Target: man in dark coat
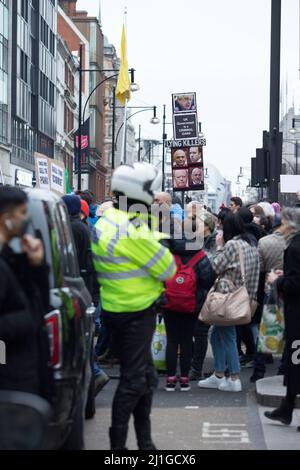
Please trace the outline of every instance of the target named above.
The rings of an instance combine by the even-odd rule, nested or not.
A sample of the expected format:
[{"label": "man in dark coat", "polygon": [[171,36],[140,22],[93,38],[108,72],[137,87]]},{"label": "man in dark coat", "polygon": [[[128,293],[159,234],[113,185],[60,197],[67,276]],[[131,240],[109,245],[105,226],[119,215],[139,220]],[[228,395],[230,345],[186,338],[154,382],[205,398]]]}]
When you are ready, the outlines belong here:
[{"label": "man in dark coat", "polygon": [[[48,311],[49,301],[48,268],[44,261],[44,250],[41,240],[25,235],[28,219],[27,195],[18,188],[3,186],[0,190],[0,329],[0,339],[5,348],[6,355],[5,364],[0,364],[0,390],[13,390],[38,394],[51,401],[53,397],[53,376],[50,361],[50,354],[48,338],[43,316]],[[13,238],[19,239],[21,253],[16,253],[8,246]]]},{"label": "man in dark coat", "polygon": [[297,394],[300,394],[300,348],[299,344],[300,336],[300,318],[299,314],[300,300],[300,208],[287,208],[282,213],[282,222],[281,231],[284,235],[287,241],[287,247],[284,254],[284,267],[283,272],[278,271],[269,274],[267,281],[271,283],[276,282],[278,291],[283,294],[285,323],[286,357],[284,383],[287,387],[287,393],[280,406],[271,412],[265,412],[265,416],[270,419],[282,422],[284,424],[290,424],[292,420],[292,414],[295,404]]}]

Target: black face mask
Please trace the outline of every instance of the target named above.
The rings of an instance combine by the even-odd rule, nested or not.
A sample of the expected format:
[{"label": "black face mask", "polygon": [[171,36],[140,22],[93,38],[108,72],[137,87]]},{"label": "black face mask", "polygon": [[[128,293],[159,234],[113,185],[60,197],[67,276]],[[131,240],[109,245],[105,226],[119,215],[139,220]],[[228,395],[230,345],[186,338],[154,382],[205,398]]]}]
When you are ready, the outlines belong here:
[{"label": "black face mask", "polygon": [[15,223],[11,220],[10,219],[6,220],[6,225],[7,229],[11,232],[14,237],[23,237],[26,233],[29,225],[31,221],[28,215],[26,217],[16,223]]}]

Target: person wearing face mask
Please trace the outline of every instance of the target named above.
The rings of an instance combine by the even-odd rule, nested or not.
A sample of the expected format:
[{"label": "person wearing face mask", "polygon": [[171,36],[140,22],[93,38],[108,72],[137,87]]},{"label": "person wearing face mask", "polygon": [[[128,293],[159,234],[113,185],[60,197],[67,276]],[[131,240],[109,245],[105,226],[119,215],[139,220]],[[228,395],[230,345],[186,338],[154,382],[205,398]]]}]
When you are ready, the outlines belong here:
[{"label": "person wearing face mask", "polygon": [[[29,220],[28,215],[27,196],[21,189],[4,185],[0,190],[0,333],[0,339],[6,346],[6,364],[0,364],[0,390],[11,390],[36,394],[52,401],[54,393],[53,373],[50,365],[50,352],[47,333],[44,323],[44,316],[49,308],[49,295],[48,268],[44,260],[44,248],[41,240],[25,234]],[[9,244],[15,238],[19,238],[22,253],[15,253]]]}]

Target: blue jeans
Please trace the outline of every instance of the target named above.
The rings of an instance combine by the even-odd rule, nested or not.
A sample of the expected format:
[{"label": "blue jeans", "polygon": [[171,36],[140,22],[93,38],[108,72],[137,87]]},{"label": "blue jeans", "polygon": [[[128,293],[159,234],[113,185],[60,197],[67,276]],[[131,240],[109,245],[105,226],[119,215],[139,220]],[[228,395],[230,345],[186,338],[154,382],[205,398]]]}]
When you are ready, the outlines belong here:
[{"label": "blue jeans", "polygon": [[212,331],[211,338],[211,343],[213,351],[214,359],[214,368],[216,372],[225,372],[227,366],[231,375],[240,373],[240,365],[238,352],[236,338],[236,330],[234,326],[225,326],[227,327],[214,326]]},{"label": "blue jeans", "polygon": [[98,363],[94,361],[93,365],[93,369],[94,377],[96,377],[100,376],[104,374],[104,372],[101,368]]}]

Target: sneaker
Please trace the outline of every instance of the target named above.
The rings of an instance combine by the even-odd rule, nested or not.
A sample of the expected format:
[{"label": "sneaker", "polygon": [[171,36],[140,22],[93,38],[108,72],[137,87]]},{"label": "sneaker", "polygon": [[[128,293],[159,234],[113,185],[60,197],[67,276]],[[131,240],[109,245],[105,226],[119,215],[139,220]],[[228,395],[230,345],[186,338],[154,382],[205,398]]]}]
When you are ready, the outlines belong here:
[{"label": "sneaker", "polygon": [[201,388],[207,388],[214,389],[218,389],[221,384],[227,381],[225,377],[221,378],[219,378],[214,374],[211,375],[211,376],[204,380],[200,380],[197,385]]},{"label": "sneaker", "polygon": [[221,391],[235,392],[239,392],[242,391],[242,387],[240,379],[233,380],[230,378],[226,379],[223,383],[219,384],[221,385],[217,388]]},{"label": "sneaker", "polygon": [[189,391],[191,389],[189,381],[189,378],[187,377],[180,377],[180,391]]},{"label": "sneaker", "polygon": [[105,373],[103,372],[102,374],[95,377],[94,393],[96,397],[98,394],[110,380],[109,376]]},{"label": "sneaker", "polygon": [[167,392],[171,392],[175,391],[176,387],[177,379],[176,377],[167,377],[167,379],[165,389]]}]

